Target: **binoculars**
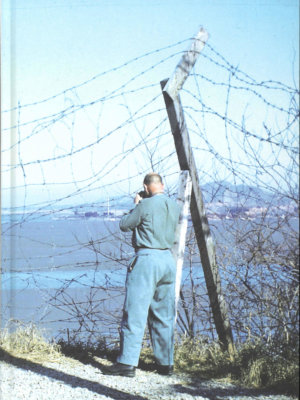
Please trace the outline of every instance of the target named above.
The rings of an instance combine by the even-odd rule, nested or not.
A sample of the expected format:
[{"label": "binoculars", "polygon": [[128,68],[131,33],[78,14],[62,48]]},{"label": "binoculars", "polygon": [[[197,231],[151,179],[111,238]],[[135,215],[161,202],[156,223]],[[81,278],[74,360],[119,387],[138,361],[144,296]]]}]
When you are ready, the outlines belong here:
[{"label": "binoculars", "polygon": [[143,190],[144,191],[141,191],[138,193],[141,198],[146,198],[150,197],[149,193],[148,195],[147,192]]}]

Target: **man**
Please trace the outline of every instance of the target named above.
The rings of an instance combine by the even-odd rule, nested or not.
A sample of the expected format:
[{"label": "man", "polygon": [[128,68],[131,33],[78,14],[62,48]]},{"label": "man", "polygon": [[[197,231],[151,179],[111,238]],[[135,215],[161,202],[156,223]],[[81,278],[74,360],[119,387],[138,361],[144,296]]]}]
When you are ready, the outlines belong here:
[{"label": "man", "polygon": [[144,179],[145,199],[138,193],[133,202],[137,205],[130,213],[123,216],[120,222],[120,229],[125,232],[133,231],[132,241],[136,254],[128,269],[126,285],[126,292],[120,338],[120,353],[117,359],[117,363],[108,368],[105,372],[109,374],[135,377],[135,369],[138,364],[142,341],[147,319],[158,373],[171,376],[173,369],[174,331],[175,301],[175,284],[176,268],[174,259],[170,250],[173,245],[175,236],[175,230],[178,223],[180,211],[178,204],[164,194],[164,187],[161,176],[156,173],[149,173]]}]

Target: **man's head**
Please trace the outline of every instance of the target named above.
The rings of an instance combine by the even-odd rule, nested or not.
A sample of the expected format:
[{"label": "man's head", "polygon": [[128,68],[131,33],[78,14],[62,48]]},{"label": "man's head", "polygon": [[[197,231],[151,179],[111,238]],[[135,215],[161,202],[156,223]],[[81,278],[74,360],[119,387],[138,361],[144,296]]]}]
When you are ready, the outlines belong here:
[{"label": "man's head", "polygon": [[158,193],[163,193],[164,189],[164,187],[161,176],[158,174],[153,172],[146,175],[143,182],[145,190],[149,195],[154,195]]}]

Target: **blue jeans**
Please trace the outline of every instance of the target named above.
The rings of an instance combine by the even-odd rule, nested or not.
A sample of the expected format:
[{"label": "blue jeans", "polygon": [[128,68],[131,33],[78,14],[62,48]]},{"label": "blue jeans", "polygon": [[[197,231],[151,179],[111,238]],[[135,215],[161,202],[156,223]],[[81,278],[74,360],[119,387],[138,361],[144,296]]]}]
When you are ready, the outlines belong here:
[{"label": "blue jeans", "polygon": [[147,320],[152,343],[153,350],[156,361],[159,365],[173,365],[174,339],[175,295],[175,286],[176,268],[174,258],[169,250],[147,249],[139,249],[135,258],[129,267],[126,282],[126,292],[121,329],[120,342],[120,354],[117,361],[121,363],[136,366],[138,365],[141,347]]}]

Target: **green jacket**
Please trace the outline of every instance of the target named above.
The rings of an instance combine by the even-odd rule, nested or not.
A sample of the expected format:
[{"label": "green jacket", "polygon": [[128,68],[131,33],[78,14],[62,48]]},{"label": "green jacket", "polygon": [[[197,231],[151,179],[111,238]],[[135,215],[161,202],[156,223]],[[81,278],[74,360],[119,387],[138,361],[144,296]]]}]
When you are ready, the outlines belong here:
[{"label": "green jacket", "polygon": [[120,229],[125,232],[133,231],[132,243],[134,248],[170,249],[173,245],[175,237],[175,230],[179,220],[180,210],[176,202],[163,194],[157,194],[151,197],[141,200],[131,212],[123,216],[120,222]]}]

